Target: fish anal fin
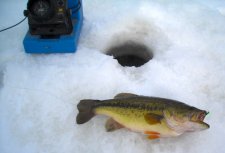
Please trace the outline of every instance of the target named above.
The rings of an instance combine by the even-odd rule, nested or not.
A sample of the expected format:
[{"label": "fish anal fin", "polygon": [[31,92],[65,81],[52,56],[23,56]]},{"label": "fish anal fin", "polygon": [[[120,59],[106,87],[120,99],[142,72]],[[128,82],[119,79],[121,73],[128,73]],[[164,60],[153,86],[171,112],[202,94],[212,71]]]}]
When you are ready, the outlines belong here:
[{"label": "fish anal fin", "polygon": [[124,126],[117,122],[112,118],[109,118],[106,122],[105,127],[107,132],[111,132],[116,130],[119,129],[124,128]]},{"label": "fish anal fin", "polygon": [[157,124],[161,123],[161,121],[164,117],[162,115],[152,114],[154,113],[149,113],[144,116],[147,123],[148,123],[152,125],[153,124]]},{"label": "fish anal fin", "polygon": [[160,135],[148,135],[148,137],[147,138],[151,140],[157,139],[160,138]]},{"label": "fish anal fin", "polygon": [[117,94],[114,98],[115,99],[130,98],[132,97],[136,97],[140,96],[135,94],[129,93],[121,93]]}]

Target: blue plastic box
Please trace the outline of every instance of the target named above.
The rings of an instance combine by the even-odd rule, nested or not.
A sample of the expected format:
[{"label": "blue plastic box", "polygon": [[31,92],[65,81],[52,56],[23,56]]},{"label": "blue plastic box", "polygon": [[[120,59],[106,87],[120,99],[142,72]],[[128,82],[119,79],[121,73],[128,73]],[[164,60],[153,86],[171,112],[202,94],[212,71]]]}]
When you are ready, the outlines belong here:
[{"label": "blue plastic box", "polygon": [[78,5],[79,3],[79,1],[81,2],[81,6],[79,10],[75,13],[72,13],[73,32],[69,35],[62,35],[58,38],[50,39],[43,39],[39,36],[30,35],[29,30],[27,33],[23,41],[24,48],[26,53],[38,53],[36,54],[43,53],[72,53],[76,52],[77,47],[80,34],[82,26],[83,21],[83,17],[82,0],[73,0],[68,0],[68,7],[71,8]]}]

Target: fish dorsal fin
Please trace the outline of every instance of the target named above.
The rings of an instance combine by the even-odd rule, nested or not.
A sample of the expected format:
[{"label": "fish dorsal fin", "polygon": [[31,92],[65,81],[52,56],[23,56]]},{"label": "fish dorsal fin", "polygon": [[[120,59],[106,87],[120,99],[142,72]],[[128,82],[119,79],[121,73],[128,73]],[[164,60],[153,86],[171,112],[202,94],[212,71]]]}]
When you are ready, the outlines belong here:
[{"label": "fish dorsal fin", "polygon": [[130,98],[132,97],[136,97],[140,96],[135,94],[129,93],[121,93],[117,94],[114,98],[115,99]]},{"label": "fish dorsal fin", "polygon": [[153,113],[149,113],[144,116],[147,123],[152,124],[150,125],[154,124],[158,124],[162,122],[161,121],[164,117],[162,115],[158,115]]}]

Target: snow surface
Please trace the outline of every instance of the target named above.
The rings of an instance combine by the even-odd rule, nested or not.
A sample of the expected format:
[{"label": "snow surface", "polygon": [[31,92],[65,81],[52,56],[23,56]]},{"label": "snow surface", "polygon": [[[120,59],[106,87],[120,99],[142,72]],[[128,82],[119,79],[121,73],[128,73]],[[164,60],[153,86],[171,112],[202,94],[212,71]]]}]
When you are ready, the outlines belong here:
[{"label": "snow surface", "polygon": [[[225,153],[225,147],[225,117],[225,93],[225,17],[224,12],[225,0],[172,0],[168,1],[160,0],[106,0],[83,0],[85,19],[78,50],[75,54],[63,54],[35,55],[25,54],[22,44],[22,40],[28,28],[27,21],[15,28],[0,34],[0,153],[7,153],[115,153],[150,153],[192,153],[196,152],[213,153]],[[76,106],[79,100],[86,98],[101,99],[108,99],[121,92],[128,92],[151,96],[157,96],[179,100],[202,109],[209,110],[210,114],[205,120],[211,125],[210,129],[200,132],[190,133],[174,138],[168,138],[152,141],[147,140],[145,136],[122,129],[112,133],[105,132],[104,125],[107,118],[103,116],[97,116],[87,123],[82,125],[75,125],[75,119],[77,112]],[[110,47],[128,40],[140,42],[152,49],[155,57],[149,62],[140,68],[120,66],[116,60],[103,53]],[[16,23],[23,18],[22,12],[26,6],[27,0],[0,0],[0,7],[0,29]]]}]

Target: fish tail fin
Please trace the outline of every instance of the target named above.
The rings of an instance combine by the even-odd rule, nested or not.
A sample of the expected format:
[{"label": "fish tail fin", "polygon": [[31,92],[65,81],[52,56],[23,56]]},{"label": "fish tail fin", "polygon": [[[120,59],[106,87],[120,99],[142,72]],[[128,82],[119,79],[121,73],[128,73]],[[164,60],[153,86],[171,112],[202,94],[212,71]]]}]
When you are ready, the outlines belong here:
[{"label": "fish tail fin", "polygon": [[79,111],[78,116],[77,114],[76,120],[77,124],[81,124],[85,123],[91,119],[91,118],[95,116],[94,112],[93,111],[95,105],[98,100],[81,100],[77,106],[77,107]]}]

